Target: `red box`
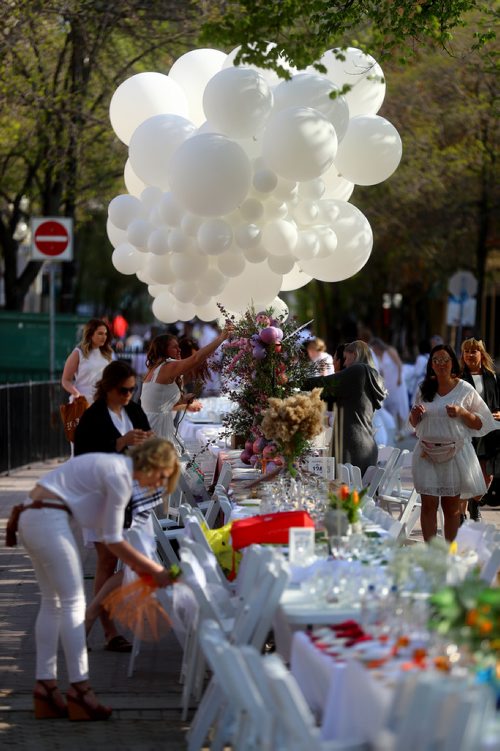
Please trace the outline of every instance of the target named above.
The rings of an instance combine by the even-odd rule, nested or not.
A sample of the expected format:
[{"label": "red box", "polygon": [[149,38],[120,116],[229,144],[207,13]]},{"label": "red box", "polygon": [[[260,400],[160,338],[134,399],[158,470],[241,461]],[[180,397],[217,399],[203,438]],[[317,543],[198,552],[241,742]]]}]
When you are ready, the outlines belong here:
[{"label": "red box", "polygon": [[297,510],[260,515],[234,521],[231,528],[232,547],[237,550],[252,544],[288,544],[289,538],[289,528],[294,527],[314,527],[314,521],[306,511]]}]

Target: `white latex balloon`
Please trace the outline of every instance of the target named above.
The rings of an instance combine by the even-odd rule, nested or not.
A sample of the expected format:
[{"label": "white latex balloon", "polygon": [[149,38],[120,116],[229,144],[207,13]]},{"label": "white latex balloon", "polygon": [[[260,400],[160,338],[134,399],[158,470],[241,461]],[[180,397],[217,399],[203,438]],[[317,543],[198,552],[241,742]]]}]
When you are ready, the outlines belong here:
[{"label": "white latex balloon", "polygon": [[135,246],[138,250],[146,252],[148,251],[147,245],[149,237],[153,229],[152,225],[147,221],[140,219],[134,219],[129,225],[127,229],[127,238],[130,243]]},{"label": "white latex balloon", "polygon": [[276,256],[270,255],[267,261],[270,269],[275,273],[284,275],[288,273],[292,270],[295,265],[295,258],[291,256]]},{"label": "white latex balloon", "polygon": [[148,292],[152,297],[156,297],[163,292],[168,290],[168,289],[165,285],[155,284],[151,284],[153,285],[148,285]]},{"label": "white latex balloon", "polygon": [[149,272],[149,265],[151,254],[147,253],[141,255],[144,259],[144,263],[143,267],[136,272],[137,279],[147,285],[155,284],[155,281],[152,277]]},{"label": "white latex balloon", "polygon": [[272,309],[272,313],[274,318],[280,318],[283,323],[288,319],[289,315],[289,309],[286,303],[280,298],[276,297],[267,307]]},{"label": "white latex balloon", "polygon": [[298,233],[295,225],[283,219],[277,219],[269,222],[262,228],[262,244],[267,250],[269,254],[277,256],[286,256],[291,257],[295,249],[298,238]]},{"label": "white latex balloon", "polygon": [[162,227],[153,230],[149,236],[147,246],[147,250],[151,253],[159,256],[167,254],[169,250],[168,240],[169,232],[167,228]]},{"label": "white latex balloon", "polygon": [[285,275],[284,274],[281,289],[283,291],[292,291],[304,287],[313,278],[301,270],[300,266],[296,264],[292,271]]},{"label": "white latex balloon", "polygon": [[126,160],[124,171],[124,180],[125,186],[129,194],[138,197],[140,197],[147,186],[135,173],[132,167],[129,159]]},{"label": "white latex balloon", "polygon": [[186,303],[192,302],[196,296],[198,289],[196,283],[193,281],[185,281],[179,280],[172,285],[171,290],[172,294],[179,302]]},{"label": "white latex balloon", "polygon": [[292,107],[280,111],[269,119],[263,138],[263,156],[267,164],[279,175],[290,180],[301,181],[309,180],[319,177],[332,165],[337,151],[337,138],[334,126],[319,111],[306,107]]},{"label": "white latex balloon", "polygon": [[239,146],[222,135],[212,134],[195,135],[183,143],[177,150],[170,162],[169,179],[173,194],[187,209],[202,216],[219,216],[231,212],[246,198],[250,186],[251,172],[250,163],[245,153]]},{"label": "white latex balloon", "polygon": [[199,127],[205,120],[202,101],[203,93],[208,82],[221,68],[226,59],[226,54],[214,49],[197,49],[187,52],[176,60],[169,72],[168,77],[180,85],[186,96],[188,103],[189,118]]},{"label": "white latex balloon", "polygon": [[173,283],[177,279],[171,267],[169,255],[155,255],[151,254],[148,258],[146,266],[146,271],[154,283],[164,285]]},{"label": "white latex balloon", "polygon": [[171,227],[179,227],[184,212],[182,208],[175,199],[172,193],[168,192],[164,193],[159,205],[160,214],[164,222]]},{"label": "white latex balloon", "polygon": [[144,209],[139,199],[134,196],[123,194],[112,199],[108,207],[108,213],[109,219],[114,226],[122,230],[126,230],[131,222],[136,219],[144,218]]},{"label": "white latex balloon", "polygon": [[208,258],[200,253],[190,252],[178,253],[172,255],[170,261],[171,267],[174,274],[175,278],[187,281],[191,281],[199,278],[208,270]]},{"label": "white latex balloon", "polygon": [[[264,77],[270,87],[273,87],[280,83],[283,79],[279,77],[275,71],[271,69],[263,69],[256,66],[243,63],[236,67],[249,68],[258,72]],[[237,54],[240,49],[239,45],[228,54],[222,67],[225,68],[232,67]],[[292,75],[297,72],[297,69],[290,65],[284,57],[280,55],[278,58],[278,64]],[[270,42],[267,46],[267,50],[276,47],[275,43]]]},{"label": "white latex balloon", "polygon": [[255,247],[261,242],[261,231],[257,225],[253,224],[245,224],[237,227],[234,236],[236,245],[242,249],[246,249]]},{"label": "white latex balloon", "polygon": [[237,277],[243,273],[246,267],[246,263],[245,258],[242,253],[233,251],[234,249],[226,252],[218,256],[217,261],[217,265],[222,274],[229,278]]},{"label": "white latex balloon", "polygon": [[198,290],[197,294],[195,296],[192,301],[193,305],[198,309],[198,307],[203,307],[209,304],[212,300],[211,296],[203,293]]},{"label": "white latex balloon", "polygon": [[331,258],[335,252],[338,244],[338,239],[336,234],[332,228],[328,226],[319,225],[314,228],[318,238],[320,246],[316,258]]},{"label": "white latex balloon", "polygon": [[325,185],[325,190],[322,198],[332,198],[348,202],[354,190],[354,183],[345,179],[339,172],[335,164],[326,172],[322,175],[322,179]]},{"label": "white latex balloon", "polygon": [[220,311],[216,305],[215,301],[211,301],[204,306],[196,305],[196,317],[205,322],[216,320],[220,314]]},{"label": "white latex balloon", "polygon": [[208,219],[200,224],[197,234],[197,240],[200,250],[208,255],[217,255],[222,254],[230,248],[233,240],[233,232],[231,226],[221,219],[216,218]]},{"label": "white latex balloon", "polygon": [[271,111],[273,104],[273,96],[267,82],[257,71],[250,69],[230,67],[222,70],[215,74],[207,84],[203,96],[203,108],[208,121],[215,126],[217,131],[233,138],[249,138],[262,129]]},{"label": "white latex balloon", "polygon": [[254,188],[257,192],[266,194],[267,193],[272,193],[278,185],[278,178],[275,172],[267,168],[262,168],[255,171],[252,182]]},{"label": "white latex balloon", "polygon": [[117,228],[108,217],[106,227],[107,235],[110,242],[114,248],[123,243],[127,242],[127,231]]},{"label": "white latex balloon", "polygon": [[239,209],[243,218],[250,222],[254,222],[261,218],[264,212],[264,207],[261,201],[255,198],[247,198],[241,205]]},{"label": "white latex balloon", "polygon": [[194,133],[196,129],[193,123],[182,117],[170,114],[153,116],[141,124],[134,132],[130,140],[129,153],[130,162],[136,175],[146,183],[164,189],[168,189],[168,168],[172,155],[181,144]]},{"label": "white latex balloon", "polygon": [[376,115],[354,117],[350,120],[349,127],[335,158],[335,165],[340,173],[347,179],[358,185],[372,185],[380,183],[392,175],[398,166],[402,155],[402,143],[398,131],[389,121]]},{"label": "white latex balloon", "polygon": [[301,261],[300,265],[304,272],[319,280],[328,282],[341,281],[357,273],[366,263],[370,255],[373,244],[373,235],[369,222],[359,209],[350,203],[337,200],[339,215],[333,227],[335,233],[337,237],[337,248],[333,254],[325,258],[317,258],[307,261]]},{"label": "white latex balloon", "polygon": [[287,203],[283,202],[277,201],[273,198],[270,198],[264,202],[264,216],[262,221],[261,219],[261,223],[272,221],[272,220],[283,219],[288,216],[288,207]]},{"label": "white latex balloon", "polygon": [[147,212],[150,212],[157,208],[162,198],[163,194],[159,187],[152,186],[147,186],[142,192],[140,196],[141,201]]},{"label": "white latex balloon", "polygon": [[329,95],[339,91],[339,87],[326,77],[318,73],[300,73],[287,80],[282,81],[273,91],[275,100],[274,105],[274,112],[291,107],[299,106],[312,108],[322,113],[333,124],[339,143],[347,130],[349,119],[349,108],[345,97],[337,95],[334,99]]},{"label": "white latex balloon", "polygon": [[254,264],[260,264],[267,259],[269,255],[266,249],[260,243],[243,249],[243,254],[247,262]]},{"label": "white latex balloon", "polygon": [[128,243],[124,243],[120,245],[113,251],[111,259],[114,267],[122,274],[129,275],[136,273],[144,265],[144,256],[133,246]]},{"label": "white latex balloon", "polygon": [[273,192],[273,198],[280,202],[284,201],[288,202],[298,195],[299,189],[299,185],[297,182],[284,179],[285,178],[280,177],[276,186]]},{"label": "white latex balloon", "polygon": [[199,291],[210,296],[216,296],[223,290],[226,284],[226,278],[218,269],[212,268],[206,271],[198,281]]},{"label": "white latex balloon", "polygon": [[168,245],[169,251],[175,254],[180,254],[192,249],[192,240],[179,228],[175,227],[170,230],[168,237]]},{"label": "white latex balloon", "polygon": [[180,320],[178,311],[176,298],[173,296],[169,290],[165,290],[156,296],[152,304],[152,311],[154,316],[159,320],[165,323],[174,323]]},{"label": "white latex balloon", "polygon": [[193,303],[184,303],[178,302],[177,305],[178,320],[183,321],[188,321],[192,320],[195,316],[195,307]]},{"label": "white latex balloon", "polygon": [[138,126],[147,119],[158,114],[171,113],[186,117],[188,113],[188,104],[184,93],[177,83],[168,76],[154,72],[143,72],[129,78],[120,85],[113,94],[110,104],[110,119],[114,132],[123,143],[128,144],[133,133]]},{"label": "white latex balloon", "polygon": [[317,178],[317,179],[300,183],[298,187],[298,192],[300,199],[307,199],[315,201],[320,199],[323,195],[325,191],[325,184],[323,178]]},{"label": "white latex balloon", "polygon": [[309,260],[316,257],[320,251],[320,241],[317,233],[313,230],[307,230],[299,232],[298,242],[294,251],[294,255],[299,261],[304,260]]},{"label": "white latex balloon", "polygon": [[240,276],[229,280],[224,290],[218,297],[218,301],[227,308],[234,311],[246,310],[252,301],[258,301],[263,304],[267,304],[278,295],[282,280],[282,276],[271,272],[266,262],[257,264],[247,264],[243,272]]},{"label": "white latex balloon", "polygon": [[195,239],[203,219],[199,216],[186,211],[183,215],[181,220],[180,227],[184,234]]},{"label": "white latex balloon", "polygon": [[385,96],[386,86],[382,69],[372,56],[364,53],[356,48],[349,47],[345,50],[340,51],[346,60],[340,60],[336,58],[334,50],[329,50],[320,58],[320,62],[327,68],[326,76],[341,88],[346,84],[350,85],[351,89],[345,96],[349,109],[350,118],[364,114],[376,114],[382,105]]},{"label": "white latex balloon", "polygon": [[307,226],[312,225],[318,222],[319,210],[317,202],[312,200],[301,200],[293,210],[293,216],[298,225],[302,225]]}]

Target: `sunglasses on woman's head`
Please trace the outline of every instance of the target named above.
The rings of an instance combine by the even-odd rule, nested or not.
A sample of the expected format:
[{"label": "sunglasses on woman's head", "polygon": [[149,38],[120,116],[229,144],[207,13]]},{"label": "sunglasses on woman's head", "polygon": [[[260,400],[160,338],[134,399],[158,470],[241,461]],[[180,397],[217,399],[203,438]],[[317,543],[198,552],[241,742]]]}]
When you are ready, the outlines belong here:
[{"label": "sunglasses on woman's head", "polygon": [[135,385],[134,387],[119,387],[118,390],[120,394],[125,396],[126,395],[131,394],[134,392],[135,388]]}]

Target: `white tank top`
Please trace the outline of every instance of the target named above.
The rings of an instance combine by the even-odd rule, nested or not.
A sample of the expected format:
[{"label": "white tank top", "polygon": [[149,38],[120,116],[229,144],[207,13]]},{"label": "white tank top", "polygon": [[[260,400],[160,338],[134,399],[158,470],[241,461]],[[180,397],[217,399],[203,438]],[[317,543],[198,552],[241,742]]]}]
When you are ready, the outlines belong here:
[{"label": "white tank top", "polygon": [[91,404],[94,399],[95,386],[97,382],[101,377],[103,369],[111,362],[103,356],[99,348],[90,350],[88,357],[84,357],[82,350],[78,346],[74,351],[78,352],[79,362],[78,368],[75,374],[74,384],[80,393],[86,397],[87,401]]}]

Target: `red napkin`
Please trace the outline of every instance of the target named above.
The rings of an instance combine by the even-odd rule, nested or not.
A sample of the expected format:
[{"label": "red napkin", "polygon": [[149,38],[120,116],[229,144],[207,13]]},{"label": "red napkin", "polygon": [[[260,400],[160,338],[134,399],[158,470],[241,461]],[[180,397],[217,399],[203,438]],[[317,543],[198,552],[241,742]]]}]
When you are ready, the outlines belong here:
[{"label": "red napkin", "polygon": [[334,631],[355,628],[360,629],[359,623],[352,619],[348,620],[334,624],[331,627]]},{"label": "red napkin", "polygon": [[369,635],[365,634],[363,634],[363,635],[356,638],[350,640],[346,642],[345,646],[347,647],[351,647],[357,644],[373,640],[373,637]]}]

